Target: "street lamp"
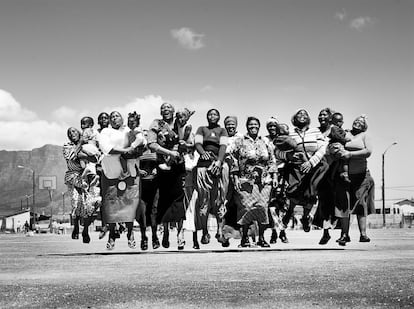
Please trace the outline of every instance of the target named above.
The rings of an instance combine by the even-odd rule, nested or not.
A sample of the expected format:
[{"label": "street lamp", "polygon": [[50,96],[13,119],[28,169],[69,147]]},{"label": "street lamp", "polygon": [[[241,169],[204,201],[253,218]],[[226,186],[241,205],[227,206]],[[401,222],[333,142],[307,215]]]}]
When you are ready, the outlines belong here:
[{"label": "street lamp", "polygon": [[33,202],[32,206],[33,218],[33,223],[36,224],[35,206],[35,171],[32,169],[31,168],[20,165],[19,165],[16,167],[23,169],[27,169],[31,171],[32,173],[32,190]]},{"label": "street lamp", "polygon": [[393,142],[392,144],[388,146],[382,154],[382,204],[383,222],[383,227],[387,226],[386,225],[385,204],[385,188],[384,173],[385,159],[385,155],[388,150],[393,146],[397,144],[397,142]]}]

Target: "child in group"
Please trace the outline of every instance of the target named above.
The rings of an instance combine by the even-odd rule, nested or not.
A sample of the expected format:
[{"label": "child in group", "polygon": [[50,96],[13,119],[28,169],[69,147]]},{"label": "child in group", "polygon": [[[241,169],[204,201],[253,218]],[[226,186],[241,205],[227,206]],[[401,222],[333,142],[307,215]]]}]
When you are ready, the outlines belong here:
[{"label": "child in group", "polygon": [[301,164],[306,161],[307,161],[306,154],[302,151],[296,148],[298,147],[297,143],[293,138],[289,136],[289,126],[286,124],[282,123],[280,124],[279,125],[279,134],[276,138],[274,142],[277,150],[287,152],[293,153],[293,163],[296,164]]},{"label": "child in group", "polygon": [[146,145],[146,140],[143,134],[142,128],[140,126],[140,119],[141,115],[136,113],[136,111],[128,114],[128,120],[127,124],[130,130],[128,133],[128,146],[131,147],[131,152],[120,156],[120,160],[123,172],[120,178],[122,179],[126,178],[130,176],[134,178],[137,176],[137,169],[139,172],[139,161],[138,157],[142,154],[144,146]]},{"label": "child in group", "polygon": [[[188,155],[188,150],[194,149],[194,138],[192,132],[192,125],[188,123],[189,119],[196,112],[191,110],[184,108],[180,109],[176,112],[176,116],[174,122],[173,130],[176,135],[176,139],[178,139],[178,143],[174,146],[173,150],[178,151],[181,155],[179,159],[179,163],[185,161],[185,156]],[[166,170],[170,170],[172,161],[171,157],[167,156],[164,156],[164,162],[159,165],[160,169]],[[191,160],[189,157],[186,159]]]},{"label": "child in group", "polygon": [[328,136],[330,140],[327,148],[327,152],[336,160],[340,162],[339,166],[339,170],[340,176],[344,181],[350,183],[348,171],[348,161],[342,158],[342,154],[343,154],[345,150],[344,145],[350,140],[346,137],[346,133],[344,129],[342,129],[343,121],[343,117],[341,113],[333,113],[331,120],[331,124],[332,124],[330,133]]},{"label": "child in group", "polygon": [[89,177],[92,181],[97,181],[93,178],[98,177],[96,171],[96,163],[100,161],[101,153],[98,147],[98,132],[93,128],[94,124],[93,118],[88,116],[84,116],[80,121],[82,132],[81,139],[80,150],[87,155],[87,158],[80,160],[81,165],[84,169],[82,176],[86,183],[88,183],[88,179],[88,175],[92,175],[95,177]]}]

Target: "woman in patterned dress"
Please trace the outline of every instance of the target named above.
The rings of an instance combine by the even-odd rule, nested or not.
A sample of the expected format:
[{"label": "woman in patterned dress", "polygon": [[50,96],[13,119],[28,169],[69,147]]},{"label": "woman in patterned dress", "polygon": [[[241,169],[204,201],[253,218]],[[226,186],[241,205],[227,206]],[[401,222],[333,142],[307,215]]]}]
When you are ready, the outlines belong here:
[{"label": "woman in patterned dress", "polygon": [[235,163],[231,171],[233,177],[235,189],[239,196],[240,202],[238,206],[237,217],[238,222],[242,227],[242,232],[241,247],[250,247],[248,235],[249,226],[256,221],[259,227],[259,238],[257,245],[263,247],[270,247],[264,238],[264,231],[269,223],[268,212],[268,206],[270,197],[271,189],[277,185],[277,168],[274,154],[269,146],[261,136],[259,136],[260,122],[256,117],[248,117],[246,124],[247,130],[247,134],[235,140],[234,147],[230,152],[235,159]]},{"label": "woman in patterned dress", "polygon": [[95,211],[95,205],[85,199],[87,195],[85,191],[87,187],[81,176],[83,171],[80,161],[81,158],[85,158],[88,156],[81,151],[80,139],[81,135],[79,130],[71,126],[67,131],[69,142],[65,143],[63,147],[63,155],[67,164],[67,170],[65,174],[65,184],[67,185],[69,194],[71,198],[72,212],[72,217],[74,220],[74,228],[72,234],[72,239],[79,239],[79,225],[81,218],[83,221],[83,230],[82,235],[84,243],[90,243],[90,237],[88,233],[88,227],[93,221],[92,216]]}]

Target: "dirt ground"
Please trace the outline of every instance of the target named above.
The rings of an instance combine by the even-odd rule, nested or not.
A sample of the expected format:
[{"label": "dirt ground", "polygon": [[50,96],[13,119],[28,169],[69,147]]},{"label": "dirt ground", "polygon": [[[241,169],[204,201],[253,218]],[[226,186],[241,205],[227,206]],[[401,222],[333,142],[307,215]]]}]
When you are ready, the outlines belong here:
[{"label": "dirt ground", "polygon": [[[305,308],[414,308],[414,229],[373,229],[368,231],[372,241],[368,243],[359,243],[358,230],[351,230],[351,243],[341,248],[335,241],[340,231],[333,231],[331,241],[325,246],[317,245],[322,231],[312,230],[309,234],[299,230],[288,231],[289,244],[277,243],[268,248],[238,249],[239,240],[232,240],[230,248],[222,248],[213,237],[211,243],[198,250],[192,249],[191,234],[186,232],[187,245],[185,251],[177,251],[174,237],[171,233],[171,248],[150,249],[144,252],[138,248],[134,250],[128,248],[125,236],[118,240],[114,251],[106,251],[105,240],[98,240],[98,234],[93,232],[91,244],[83,244],[81,240],[72,240],[69,235],[42,234],[29,237],[22,235],[0,234],[0,308]],[[139,232],[135,236],[139,241]]]}]

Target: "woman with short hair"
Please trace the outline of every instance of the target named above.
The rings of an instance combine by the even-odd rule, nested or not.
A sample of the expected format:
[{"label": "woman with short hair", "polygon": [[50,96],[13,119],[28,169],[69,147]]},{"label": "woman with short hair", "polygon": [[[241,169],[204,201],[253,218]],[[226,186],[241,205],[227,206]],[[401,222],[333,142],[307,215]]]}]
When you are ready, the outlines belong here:
[{"label": "woman with short hair", "polygon": [[149,127],[147,140],[149,149],[157,153],[157,159],[158,163],[165,163],[165,155],[170,157],[169,163],[170,169],[160,168],[160,164],[157,165],[157,174],[159,193],[156,221],[158,224],[162,223],[164,227],[163,232],[162,246],[168,249],[170,245],[169,238],[169,223],[177,223],[177,242],[179,250],[183,250],[185,244],[183,232],[183,220],[185,219],[184,192],[183,184],[186,172],[185,169],[184,161],[180,159],[180,153],[173,148],[179,144],[178,135],[173,131],[174,119],[174,107],[169,103],[163,103],[160,109],[161,119],[155,119]]},{"label": "woman with short hair", "polygon": [[246,122],[247,133],[242,137],[235,140],[231,154],[235,159],[235,163],[230,172],[233,176],[235,190],[239,196],[240,202],[238,206],[237,217],[237,223],[242,226],[242,232],[241,247],[250,247],[248,235],[249,226],[257,221],[259,228],[259,238],[257,245],[263,247],[270,247],[264,238],[264,233],[265,229],[269,223],[268,212],[268,205],[270,198],[271,189],[277,185],[277,170],[275,158],[273,151],[259,134],[260,122],[258,118],[249,116]]},{"label": "woman with short hair", "polygon": [[197,163],[197,177],[196,175],[198,197],[196,209],[196,230],[193,234],[193,241],[196,248],[198,244],[197,237],[197,230],[202,228],[203,234],[201,240],[201,244],[208,244],[210,240],[210,236],[207,225],[209,214],[215,215],[217,222],[217,230],[216,237],[219,242],[224,242],[223,231],[223,218],[226,211],[225,205],[229,180],[229,172],[227,163],[224,161],[228,139],[227,131],[219,125],[220,115],[218,109],[210,109],[207,113],[207,119],[208,125],[199,127],[196,132],[195,139],[195,148],[200,156]]},{"label": "woman with short hair", "polygon": [[[336,204],[335,215],[340,218],[341,226],[341,237],[337,240],[339,244],[343,246],[350,242],[349,231],[349,218],[350,214],[356,214],[360,233],[360,242],[370,242],[370,238],[366,234],[366,219],[369,214],[375,213],[374,194],[374,181],[370,174],[367,165],[367,158],[369,158],[372,152],[372,143],[370,137],[366,132],[368,128],[367,118],[364,114],[354,120],[351,130],[347,132],[346,137],[350,139],[345,145],[346,151],[343,158],[348,160],[349,168],[349,177],[350,181],[349,188],[349,202],[345,199],[340,199],[341,203]],[[337,188],[341,192],[348,189],[345,187],[348,183],[344,182],[344,188]]]},{"label": "woman with short hair", "polygon": [[282,221],[281,233],[287,241],[285,230],[296,205],[303,205],[303,215],[301,220],[305,233],[310,231],[313,218],[311,211],[317,200],[317,188],[319,183],[328,169],[328,165],[324,157],[326,150],[327,143],[325,138],[318,128],[310,128],[310,116],[306,109],[299,109],[292,117],[291,121],[294,127],[289,133],[289,137],[293,140],[296,147],[290,151],[283,151],[276,148],[276,157],[286,162],[285,169],[285,175],[288,185],[286,192],[290,202],[289,207]]}]

